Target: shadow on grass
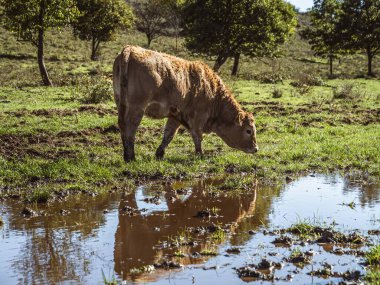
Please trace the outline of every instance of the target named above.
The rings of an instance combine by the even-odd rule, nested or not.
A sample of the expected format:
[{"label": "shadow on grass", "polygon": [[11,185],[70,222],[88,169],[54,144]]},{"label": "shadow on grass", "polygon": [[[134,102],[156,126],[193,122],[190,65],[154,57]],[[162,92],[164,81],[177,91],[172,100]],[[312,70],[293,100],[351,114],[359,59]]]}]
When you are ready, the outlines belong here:
[{"label": "shadow on grass", "polygon": [[4,54],[0,53],[0,58],[14,60],[21,60],[34,59],[37,57],[33,56],[24,54]]}]

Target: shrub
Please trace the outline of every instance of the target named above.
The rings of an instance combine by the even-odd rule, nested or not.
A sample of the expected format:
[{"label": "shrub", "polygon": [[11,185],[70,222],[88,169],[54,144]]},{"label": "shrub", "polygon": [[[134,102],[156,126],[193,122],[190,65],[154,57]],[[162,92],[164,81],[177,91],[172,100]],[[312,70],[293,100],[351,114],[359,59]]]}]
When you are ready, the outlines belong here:
[{"label": "shrub", "polygon": [[297,88],[298,93],[302,95],[309,93],[313,86],[324,86],[325,84],[323,80],[318,76],[314,74],[308,74],[304,73],[299,76],[297,80],[290,83],[290,85],[296,88]]},{"label": "shrub", "polygon": [[325,83],[321,77],[312,73],[304,73],[300,75],[297,80],[292,82],[291,85],[294,87],[299,87],[304,85],[311,86],[324,86],[325,84]]},{"label": "shrub", "polygon": [[111,82],[107,78],[103,77],[84,77],[80,80],[78,80],[78,91],[79,95],[77,99],[81,102],[87,104],[94,104],[105,103],[111,100],[113,95],[113,90]]},{"label": "shrub", "polygon": [[281,89],[275,88],[274,88],[272,92],[272,97],[275,98],[281,98],[283,95],[283,91]]},{"label": "shrub", "polygon": [[281,73],[277,72],[263,72],[257,76],[257,80],[261,82],[262,83],[269,84],[273,84],[283,82],[284,78],[285,79],[283,75]]},{"label": "shrub", "polygon": [[354,100],[360,98],[360,92],[357,86],[358,85],[356,85],[352,83],[344,83],[336,88],[333,92],[333,98],[335,99],[339,99]]}]

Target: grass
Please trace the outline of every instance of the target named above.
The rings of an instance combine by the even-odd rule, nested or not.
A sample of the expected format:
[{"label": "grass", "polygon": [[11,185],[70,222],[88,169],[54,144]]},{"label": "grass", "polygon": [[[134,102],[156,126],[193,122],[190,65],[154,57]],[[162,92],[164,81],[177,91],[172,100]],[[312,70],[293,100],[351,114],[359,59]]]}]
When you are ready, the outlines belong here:
[{"label": "grass", "polygon": [[217,253],[216,249],[211,248],[207,248],[203,250],[199,253],[203,256],[216,256],[218,255],[218,251]]},{"label": "grass", "polygon": [[115,277],[114,272],[112,276],[113,277],[108,278],[106,277],[104,272],[102,268],[102,272],[103,284],[106,285],[117,285],[118,283]]},{"label": "grass", "polygon": [[[87,105],[73,99],[75,87],[58,87],[52,88],[34,87],[16,88],[0,87],[0,120],[4,122],[0,126],[0,185],[12,187],[52,184],[54,189],[64,188],[66,184],[78,183],[85,187],[99,183],[117,184],[135,179],[173,178],[180,177],[188,179],[201,176],[223,175],[227,173],[234,173],[219,187],[247,189],[257,179],[264,181],[281,181],[287,175],[297,175],[312,171],[323,172],[358,172],[375,180],[380,180],[380,150],[374,142],[380,141],[379,108],[380,81],[371,80],[329,80],[327,86],[316,86],[308,95],[299,95],[288,80],[276,87],[283,91],[283,97],[274,99],[271,94],[273,85],[251,81],[240,80],[228,82],[246,109],[253,111],[257,121],[258,139],[260,150],[256,155],[250,156],[229,148],[215,135],[206,135],[204,141],[205,156],[199,158],[193,154],[193,143],[187,131],[179,133],[167,150],[167,155],[163,161],[156,161],[154,153],[162,137],[164,122],[144,118],[137,135],[136,147],[137,161],[127,164],[123,163],[121,144],[117,127],[117,114],[113,102]],[[333,89],[347,81],[352,81],[360,87],[362,96],[354,102],[333,98]],[[240,172],[249,175],[242,178]]]},{"label": "grass", "polygon": [[[234,92],[239,102],[256,116],[260,152],[252,156],[230,149],[215,135],[205,135],[203,146],[206,154],[201,158],[193,154],[193,144],[188,132],[180,132],[166,151],[167,155],[163,161],[156,161],[153,154],[161,139],[165,122],[144,118],[137,135],[136,147],[137,161],[129,164],[123,163],[121,145],[117,126],[117,115],[115,106],[110,97],[112,61],[125,43],[145,46],[145,36],[135,31],[119,33],[115,41],[101,45],[101,59],[95,62],[89,60],[90,43],[74,39],[69,30],[47,32],[46,63],[56,87],[52,88],[41,87],[36,60],[36,51],[31,45],[19,42],[8,32],[0,30],[0,71],[2,75],[0,84],[0,188],[28,189],[28,200],[35,201],[49,199],[49,193],[66,189],[74,184],[80,189],[94,188],[98,185],[132,185],[137,180],[176,178],[186,179],[233,174],[219,187],[248,189],[257,178],[262,182],[282,182],[286,176],[295,176],[314,171],[323,173],[334,172],[348,173],[353,172],[374,180],[380,181],[380,150],[375,142],[380,140],[379,114],[380,104],[380,81],[363,79],[340,79],[344,77],[353,78],[365,72],[365,59],[361,54],[346,56],[337,68],[338,79],[330,80],[323,78],[328,69],[325,60],[313,56],[308,45],[297,36],[284,47],[284,57],[277,59],[255,59],[243,58],[238,77],[233,79],[228,75],[232,64],[229,60],[222,70],[221,76]],[[174,38],[162,37],[154,42],[152,48],[189,59],[198,59],[186,51],[181,42],[180,47],[175,49]],[[349,86],[354,86],[349,95],[345,94]],[[353,69],[360,61],[362,69]],[[374,61],[375,73],[378,64]]]},{"label": "grass", "polygon": [[374,269],[368,270],[364,278],[365,282],[364,284],[371,285],[380,285],[380,268],[376,268]]},{"label": "grass", "polygon": [[224,229],[218,228],[216,231],[211,234],[211,240],[212,240],[217,243],[221,243],[225,241],[227,237],[226,233],[222,230]]},{"label": "grass", "polygon": [[292,250],[289,257],[291,259],[293,259],[303,256],[303,253],[299,247],[297,247],[293,249]]},{"label": "grass", "polygon": [[365,257],[368,264],[372,266],[380,266],[380,245],[378,245],[373,247],[366,253]]},{"label": "grass", "polygon": [[288,230],[290,232],[299,236],[301,240],[310,240],[308,239],[314,240],[318,238],[318,234],[315,233],[315,228],[316,226],[306,220],[302,221],[300,221],[292,225],[291,226]]}]

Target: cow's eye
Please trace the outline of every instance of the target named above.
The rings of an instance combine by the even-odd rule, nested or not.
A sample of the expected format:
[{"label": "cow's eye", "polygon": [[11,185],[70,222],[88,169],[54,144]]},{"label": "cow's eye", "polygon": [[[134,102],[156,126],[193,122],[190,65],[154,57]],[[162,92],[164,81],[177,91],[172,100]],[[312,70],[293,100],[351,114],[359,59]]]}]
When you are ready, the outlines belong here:
[{"label": "cow's eye", "polygon": [[252,131],[250,130],[245,131],[247,132],[247,134],[251,135],[252,133]]}]

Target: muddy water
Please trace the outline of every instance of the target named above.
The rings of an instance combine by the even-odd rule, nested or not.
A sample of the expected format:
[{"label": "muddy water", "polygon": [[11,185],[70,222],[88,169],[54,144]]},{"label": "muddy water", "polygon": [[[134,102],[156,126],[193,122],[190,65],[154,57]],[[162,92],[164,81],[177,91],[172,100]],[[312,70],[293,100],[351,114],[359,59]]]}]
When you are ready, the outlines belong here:
[{"label": "muddy water", "polygon": [[[357,270],[364,274],[363,257],[347,254],[337,255],[332,252],[339,246],[312,244],[298,244],[288,247],[277,246],[271,243],[277,237],[264,231],[280,228],[285,228],[298,221],[306,219],[313,223],[329,225],[334,224],[335,229],[344,232],[356,231],[368,235],[368,230],[380,229],[380,188],[336,176],[309,176],[290,183],[283,187],[254,187],[244,195],[218,193],[204,181],[191,184],[174,183],[170,186],[157,186],[138,187],[132,194],[105,194],[92,197],[85,195],[78,197],[70,197],[67,201],[33,208],[39,216],[25,217],[21,215],[24,205],[18,202],[5,202],[0,205],[0,213],[5,223],[0,230],[0,284],[103,284],[102,271],[109,280],[114,278],[121,283],[188,284],[245,284],[246,280],[241,280],[234,269],[250,264],[258,264],[263,258],[284,264],[282,268],[275,270],[274,274],[278,279],[277,284],[290,284],[285,279],[291,278],[294,284],[324,284],[330,281],[338,282],[342,279],[331,277],[327,279],[312,277],[306,273],[322,267],[323,262],[328,262],[336,271]],[[311,264],[300,267],[284,261],[296,247],[304,251],[313,250],[315,254]],[[165,260],[173,261],[173,265],[182,264],[182,268],[162,269],[136,274],[138,268],[152,269],[152,265]],[[370,242],[379,243],[379,236],[369,236]],[[214,231],[220,227],[226,233],[218,236]],[[216,252],[218,256],[207,256],[199,253]],[[230,253],[230,248],[238,248],[240,252]]]}]

